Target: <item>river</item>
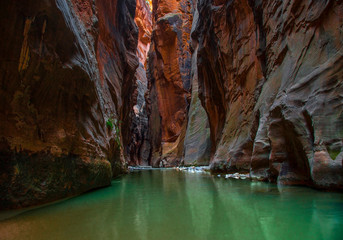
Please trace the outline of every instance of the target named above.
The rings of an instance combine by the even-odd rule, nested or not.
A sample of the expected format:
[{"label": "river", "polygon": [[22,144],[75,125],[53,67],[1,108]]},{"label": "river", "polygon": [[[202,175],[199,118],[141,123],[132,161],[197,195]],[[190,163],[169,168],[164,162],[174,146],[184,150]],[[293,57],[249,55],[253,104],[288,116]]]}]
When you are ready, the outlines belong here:
[{"label": "river", "polygon": [[343,194],[323,192],[304,187],[291,187],[252,181],[220,178],[201,173],[192,173],[173,170],[145,170],[132,172],[113,181],[112,186],[94,191],[63,201],[43,207],[33,209],[0,221],[0,240],[7,240],[17,239],[72,240],[90,239],[95,240],[119,239],[124,240],[144,239],[179,240],[224,239],[237,240],[257,239],[277,240],[304,239],[314,240],[318,239],[343,240]]}]

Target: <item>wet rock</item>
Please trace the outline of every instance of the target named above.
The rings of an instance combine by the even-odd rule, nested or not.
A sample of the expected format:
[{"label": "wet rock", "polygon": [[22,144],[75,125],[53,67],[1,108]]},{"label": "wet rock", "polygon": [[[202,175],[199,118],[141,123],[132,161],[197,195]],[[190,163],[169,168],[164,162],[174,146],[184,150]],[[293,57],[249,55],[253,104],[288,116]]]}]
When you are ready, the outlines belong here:
[{"label": "wet rock", "polygon": [[138,69],[137,67],[136,76],[136,81],[137,87],[135,93],[138,96],[134,99],[135,103],[132,110],[133,112],[132,117],[131,130],[130,143],[128,147],[128,163],[133,166],[138,165],[146,166],[150,164],[150,149],[151,151],[150,138],[149,126],[148,111],[145,97],[147,90],[147,84],[146,71],[141,63]]},{"label": "wet rock", "polygon": [[175,167],[174,169],[177,171],[185,171],[191,173],[196,173],[209,174],[209,167],[207,166],[202,166],[198,167],[194,166],[190,166],[192,167]]}]

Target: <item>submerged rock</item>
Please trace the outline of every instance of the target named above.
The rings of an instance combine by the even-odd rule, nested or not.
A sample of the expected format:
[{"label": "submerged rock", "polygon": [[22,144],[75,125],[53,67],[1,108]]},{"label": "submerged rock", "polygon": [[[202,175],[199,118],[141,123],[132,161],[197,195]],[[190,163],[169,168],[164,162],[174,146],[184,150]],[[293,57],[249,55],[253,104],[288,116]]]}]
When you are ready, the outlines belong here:
[{"label": "submerged rock", "polygon": [[191,166],[189,167],[176,167],[175,169],[178,171],[184,171],[192,173],[209,173],[209,168],[208,166],[194,167],[196,166]]}]

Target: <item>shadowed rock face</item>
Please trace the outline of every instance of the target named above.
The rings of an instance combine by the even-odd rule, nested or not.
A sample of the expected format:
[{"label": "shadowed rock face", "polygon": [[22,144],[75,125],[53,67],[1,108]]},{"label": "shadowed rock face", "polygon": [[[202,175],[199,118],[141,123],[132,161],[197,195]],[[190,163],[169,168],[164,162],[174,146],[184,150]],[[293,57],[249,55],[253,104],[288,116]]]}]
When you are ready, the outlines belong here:
[{"label": "shadowed rock face", "polygon": [[134,92],[133,96],[135,103],[132,110],[132,119],[131,130],[130,143],[128,146],[128,161],[129,165],[134,165],[150,166],[150,152],[151,148],[148,115],[147,106],[146,102],[145,95],[147,91],[147,82],[146,71],[141,63],[137,69],[136,74],[137,81],[136,79],[137,88]]},{"label": "shadowed rock face", "polygon": [[216,172],[250,172],[252,178],[290,184],[307,184],[325,188],[343,188],[342,148],[343,126],[342,104],[343,76],[342,40],[343,36],[343,4],[339,1],[247,1],[215,1],[203,0],[198,2],[199,17],[192,37],[199,42],[197,57],[199,80],[199,96],[209,118],[212,146],[212,170]]},{"label": "shadowed rock face", "polygon": [[146,73],[148,52],[150,47],[152,27],[152,14],[149,6],[146,2],[146,0],[137,0],[135,19],[135,23],[137,24],[139,32],[138,37],[137,56],[139,56],[140,63],[135,75],[136,81],[135,89],[132,95],[134,105],[131,111],[131,116],[132,122],[130,128],[131,131],[129,144],[127,148],[127,161],[129,165],[141,165],[146,166],[150,165],[150,152],[151,148],[149,126],[148,115],[148,111],[145,97],[146,95],[148,82]]},{"label": "shadowed rock face", "polygon": [[[251,151],[246,145],[252,146],[251,126],[254,120],[253,110],[260,90],[260,86],[264,79],[262,64],[257,53],[260,48],[260,43],[258,31],[258,26],[255,22],[253,13],[248,1],[216,1],[212,4],[208,1],[198,1],[199,18],[192,36],[199,42],[198,53],[199,96],[208,115],[211,132],[212,152],[214,163],[223,163],[230,162],[229,158],[241,160],[238,170],[242,168],[249,172],[251,153],[243,151]],[[232,171],[237,171],[236,166],[232,166]]]},{"label": "shadowed rock face", "polygon": [[[184,154],[183,165],[208,165],[210,160],[211,141],[210,138],[210,128],[207,114],[205,110],[201,104],[199,97],[198,74],[198,66],[197,62],[198,52],[198,43],[196,39],[192,39],[192,47],[193,51],[192,55],[191,74],[191,84],[192,92],[191,101],[189,109],[188,120],[186,134],[184,142]],[[196,6],[195,5],[193,16],[193,22],[191,34],[193,34],[195,30],[196,25],[198,21],[199,14]]]},{"label": "shadowed rock face", "polygon": [[[157,1],[153,1],[153,29],[152,42],[149,55],[149,95],[151,104],[150,106],[151,110],[156,109],[159,111],[154,116],[150,116],[150,122],[160,122],[160,132],[152,129],[152,140],[161,138],[162,142],[161,146],[156,145],[153,149],[152,162],[158,165],[160,160],[159,156],[162,154],[163,165],[168,166],[176,165],[180,163],[183,153],[183,144],[187,121],[187,110],[190,99],[190,78],[191,56],[189,45],[190,32],[192,21],[192,6],[190,2],[186,0],[178,1],[168,1],[161,0]],[[156,124],[151,124],[151,128],[156,128]],[[156,102],[150,99],[156,99]]]},{"label": "shadowed rock face", "polygon": [[0,52],[1,56],[0,71],[0,183],[0,209],[24,207],[44,203],[80,193],[93,188],[109,185],[113,175],[117,175],[122,169],[123,159],[121,151],[116,142],[114,131],[106,127],[106,121],[111,118],[122,120],[122,145],[126,144],[129,137],[127,130],[130,107],[131,97],[135,72],[138,62],[136,51],[138,32],[133,20],[135,9],[135,1],[119,1],[107,0],[89,1],[67,0],[29,1],[2,1],[0,10],[1,22]]}]

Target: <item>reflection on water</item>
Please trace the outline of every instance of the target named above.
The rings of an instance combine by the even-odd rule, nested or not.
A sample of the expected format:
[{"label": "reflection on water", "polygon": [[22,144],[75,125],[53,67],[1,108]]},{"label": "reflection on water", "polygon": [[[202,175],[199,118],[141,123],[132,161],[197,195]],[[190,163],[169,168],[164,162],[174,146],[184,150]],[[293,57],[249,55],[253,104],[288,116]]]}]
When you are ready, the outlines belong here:
[{"label": "reflection on water", "polygon": [[169,170],[153,170],[132,173],[112,182],[111,187],[92,192],[52,205],[29,211],[15,217],[0,222],[0,240],[23,239],[93,239],[97,240],[108,239],[121,239],[125,240],[136,239],[248,239],[312,239],[343,239],[343,194],[319,192],[308,188],[296,187],[285,187],[281,188],[276,185],[263,183],[238,180],[226,180],[205,175]]}]

